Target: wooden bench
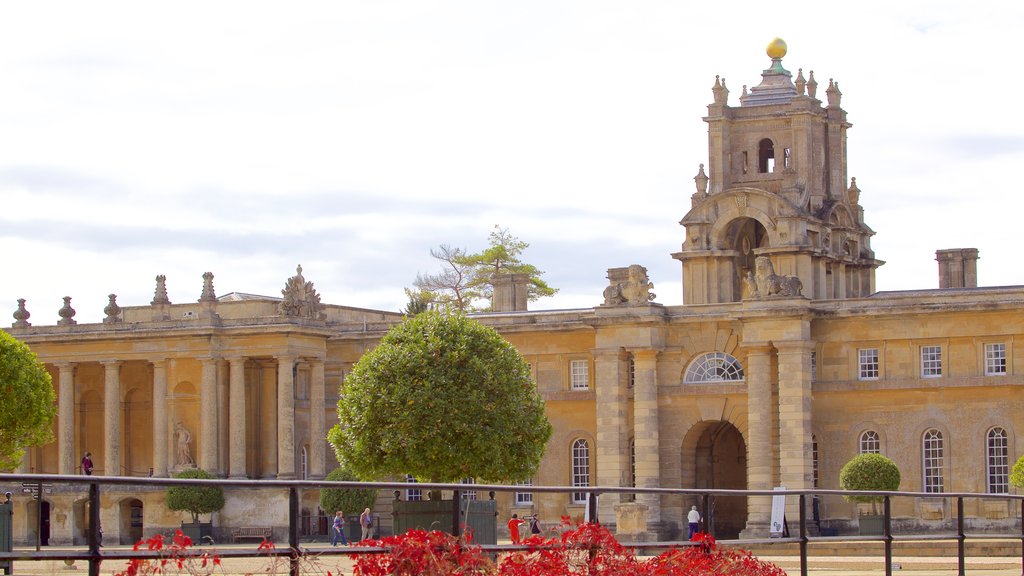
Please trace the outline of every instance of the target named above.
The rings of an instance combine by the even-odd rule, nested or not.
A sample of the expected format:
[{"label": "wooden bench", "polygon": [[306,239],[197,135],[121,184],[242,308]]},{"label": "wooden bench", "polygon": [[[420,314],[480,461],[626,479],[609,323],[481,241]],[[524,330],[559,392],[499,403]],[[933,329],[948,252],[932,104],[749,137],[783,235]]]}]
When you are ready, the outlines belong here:
[{"label": "wooden bench", "polygon": [[231,529],[232,542],[236,543],[241,539],[256,539],[261,540],[270,539],[272,535],[272,529],[264,527],[237,527]]}]

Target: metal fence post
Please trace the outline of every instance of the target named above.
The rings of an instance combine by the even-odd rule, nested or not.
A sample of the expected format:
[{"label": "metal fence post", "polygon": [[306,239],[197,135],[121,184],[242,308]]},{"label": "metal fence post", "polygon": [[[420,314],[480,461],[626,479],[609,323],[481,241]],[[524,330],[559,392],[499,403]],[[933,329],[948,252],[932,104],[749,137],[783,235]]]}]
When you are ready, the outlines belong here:
[{"label": "metal fence post", "polygon": [[598,516],[598,510],[597,501],[598,497],[596,492],[588,492],[588,502],[589,518],[591,523],[596,524],[600,524]]},{"label": "metal fence post", "polygon": [[100,521],[100,494],[98,481],[89,483],[89,527],[88,544],[90,557],[89,560],[89,576],[99,576],[100,572],[100,567],[101,559],[99,548],[101,544],[102,532]]},{"label": "metal fence post", "polygon": [[290,551],[290,572],[291,576],[299,576],[300,572],[299,526],[299,503],[298,488],[294,486],[289,486],[289,513],[288,540]]},{"label": "metal fence post", "polygon": [[965,576],[965,544],[964,521],[964,504],[963,497],[957,497],[957,535],[958,543],[958,576]]},{"label": "metal fence post", "polygon": [[883,531],[885,558],[885,570],[886,576],[892,576],[892,543],[893,539],[891,531],[891,501],[890,496],[886,494],[883,501]]},{"label": "metal fence post", "polygon": [[802,493],[799,496],[799,528],[800,550],[800,566],[801,576],[808,576],[807,543],[808,545],[806,518],[806,495]]}]

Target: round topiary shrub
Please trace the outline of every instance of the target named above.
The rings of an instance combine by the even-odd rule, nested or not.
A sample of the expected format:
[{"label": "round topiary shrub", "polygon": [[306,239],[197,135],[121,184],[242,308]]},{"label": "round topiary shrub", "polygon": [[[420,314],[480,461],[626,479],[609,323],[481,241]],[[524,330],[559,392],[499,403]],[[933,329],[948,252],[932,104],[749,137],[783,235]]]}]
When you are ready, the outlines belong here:
[{"label": "round topiary shrub", "polygon": [[[220,486],[206,486],[176,485],[167,487],[165,493],[166,505],[170,510],[181,511],[186,511],[191,514],[193,524],[199,524],[199,515],[219,511],[225,504],[224,492]],[[172,477],[179,479],[215,479],[215,477],[201,468],[183,470]]]},{"label": "round topiary shrub", "polygon": [[[840,473],[840,489],[845,490],[874,491],[898,491],[901,480],[901,475],[897,466],[892,460],[879,454],[867,453],[857,455],[844,465]],[[848,501],[859,503],[876,503],[883,500],[883,496],[871,495],[847,495],[843,497]]]},{"label": "round topiary shrub", "polygon": [[[378,496],[378,490],[372,489],[323,488],[320,492],[320,508],[330,516],[339,510],[349,514],[360,513],[366,508],[372,508]],[[329,473],[324,480],[330,481],[356,481],[360,480],[347,467],[341,466]]]}]

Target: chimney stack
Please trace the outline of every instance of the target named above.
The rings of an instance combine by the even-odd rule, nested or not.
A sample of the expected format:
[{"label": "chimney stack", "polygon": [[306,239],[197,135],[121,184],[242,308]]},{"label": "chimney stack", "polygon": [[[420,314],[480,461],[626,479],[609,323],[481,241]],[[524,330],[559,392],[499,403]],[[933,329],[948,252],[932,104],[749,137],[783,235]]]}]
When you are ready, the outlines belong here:
[{"label": "chimney stack", "polygon": [[493,277],[492,311],[497,312],[512,312],[527,311],[529,281],[531,277],[527,274],[514,273],[510,274],[498,274]]},{"label": "chimney stack", "polygon": [[936,260],[939,264],[939,289],[954,288],[977,288],[977,271],[978,249],[972,248],[965,249],[945,249],[936,251]]}]

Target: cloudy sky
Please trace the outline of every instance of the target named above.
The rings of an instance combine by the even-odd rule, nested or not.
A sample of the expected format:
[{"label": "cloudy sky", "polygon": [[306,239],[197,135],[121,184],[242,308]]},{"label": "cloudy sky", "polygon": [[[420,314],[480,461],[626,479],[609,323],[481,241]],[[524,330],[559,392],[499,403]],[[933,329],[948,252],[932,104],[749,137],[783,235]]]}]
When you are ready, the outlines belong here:
[{"label": "cloudy sky", "polygon": [[743,84],[756,85],[769,62],[763,47],[777,35],[790,45],[783,65],[839,81],[849,119],[849,175],[857,177],[876,255],[887,262],[876,275],[880,291],[937,287],[936,248],[978,247],[980,285],[1024,285],[1019,243],[1010,239],[1024,205],[1019,173],[1024,164],[1019,32],[1024,23],[1024,2],[715,2],[485,1],[375,1],[332,2],[6,2],[0,18],[0,311],[9,323],[18,298],[26,298],[35,324],[54,324],[64,295],[71,295],[80,321],[99,321],[109,292],[123,305],[149,304],[156,274],[165,274],[172,302],[196,301],[205,271],[213,271],[218,295],[233,291],[277,295],[299,262],[328,303],[398,311],[415,275],[437,270],[428,249],[444,243],[479,251],[496,223],[531,244],[525,255],[561,293],[531,306],[536,309],[587,307],[600,303],[606,268],[637,263],[647,266],[661,304],[681,304],[680,266],[669,254],[679,250],[697,166],[707,162],[706,109],[716,73],[727,78],[735,106]]}]

